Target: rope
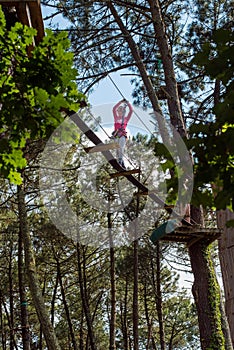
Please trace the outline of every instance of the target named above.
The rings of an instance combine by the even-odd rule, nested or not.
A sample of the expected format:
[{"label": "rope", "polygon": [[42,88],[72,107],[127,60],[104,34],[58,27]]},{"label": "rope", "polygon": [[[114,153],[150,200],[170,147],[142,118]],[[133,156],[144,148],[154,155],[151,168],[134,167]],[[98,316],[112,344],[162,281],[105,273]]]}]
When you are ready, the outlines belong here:
[{"label": "rope", "polygon": [[[127,100],[123,94],[114,81],[109,74],[107,76],[110,80],[116,89],[119,93],[121,97],[125,100]],[[133,112],[139,120],[144,126],[146,129],[151,135],[151,136],[155,136],[154,135],[144,122],[142,120],[138,114],[137,114],[135,110],[133,110]]]},{"label": "rope", "polygon": [[[109,74],[107,74],[107,76],[110,80],[113,85],[119,93],[122,98],[127,101],[127,100],[124,95],[119,88],[115,82]],[[154,135],[144,122],[142,120],[138,114],[134,109],[133,112],[136,116],[138,119],[149,133],[150,133],[150,135],[154,137]],[[124,158],[134,167],[136,166],[124,155]]]},{"label": "rope", "polygon": [[90,115],[96,122],[102,130],[106,135],[109,139],[110,137],[106,131],[102,126],[97,119],[92,113],[90,109],[91,108],[86,107],[86,108],[88,111]]},{"label": "rope", "polygon": [[[111,139],[110,135],[109,135],[99,122],[95,116],[93,114],[90,109],[91,108],[86,107],[86,109],[90,115],[95,121],[106,135],[109,139]],[[123,155],[123,158],[127,161],[128,161],[131,166],[135,169],[136,169],[136,165],[125,155]]]},{"label": "rope", "polygon": [[120,90],[114,81],[109,74],[107,76],[115,87],[117,91],[118,91],[122,98],[126,100],[125,97]]},{"label": "rope", "polygon": [[[91,111],[90,108],[86,107],[86,109],[89,113],[90,115],[95,121],[108,138],[111,139],[110,135],[109,135],[96,118]],[[119,88],[115,82],[109,74],[107,74],[107,76],[122,98],[127,101],[127,100],[124,95]],[[140,122],[145,128],[149,133],[151,136],[155,136],[154,135],[144,122],[142,120],[138,114],[134,109],[133,112],[136,116]],[[137,167],[124,153],[123,157],[135,170]]]}]

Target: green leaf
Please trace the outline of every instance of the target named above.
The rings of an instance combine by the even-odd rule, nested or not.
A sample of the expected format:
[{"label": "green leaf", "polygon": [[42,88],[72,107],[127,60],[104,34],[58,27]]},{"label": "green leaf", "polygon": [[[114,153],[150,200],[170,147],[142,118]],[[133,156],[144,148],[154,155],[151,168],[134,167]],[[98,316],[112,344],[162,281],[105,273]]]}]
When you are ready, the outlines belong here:
[{"label": "green leaf", "polygon": [[1,5],[0,7],[0,36],[4,36],[6,27],[6,22],[5,17],[2,10]]},{"label": "green leaf", "polygon": [[22,150],[18,149],[13,149],[11,153],[7,154],[3,154],[2,157],[2,158],[6,165],[10,165],[14,168],[17,169],[22,169],[26,166],[27,162],[23,155],[23,154]]},{"label": "green leaf", "polygon": [[49,95],[47,91],[41,88],[35,87],[34,92],[35,90],[35,97],[37,101],[37,102],[41,107],[45,107],[48,101],[49,97]]},{"label": "green leaf", "polygon": [[8,177],[10,181],[10,182],[16,185],[18,185],[22,184],[22,179],[21,174],[16,171],[15,171],[11,169],[9,173]]},{"label": "green leaf", "polygon": [[[23,169],[27,164],[23,150],[26,144],[26,140],[37,140],[42,137],[49,137],[56,128],[63,120],[63,118],[60,111],[61,107],[72,107],[76,111],[79,106],[79,102],[85,99],[84,95],[77,90],[76,82],[77,74],[73,61],[73,55],[70,49],[70,43],[67,32],[55,33],[47,30],[44,39],[32,50],[30,58],[28,55],[28,47],[31,43],[36,33],[35,29],[26,27],[20,23],[16,23],[10,30],[6,30],[6,22],[0,7],[0,50],[1,54],[0,69],[0,82],[1,104],[0,125],[5,126],[1,128],[6,137],[0,140],[0,164],[1,174],[15,183],[21,182],[18,172],[19,169]],[[76,143],[80,138],[71,130],[64,130],[66,138],[73,139]]]}]

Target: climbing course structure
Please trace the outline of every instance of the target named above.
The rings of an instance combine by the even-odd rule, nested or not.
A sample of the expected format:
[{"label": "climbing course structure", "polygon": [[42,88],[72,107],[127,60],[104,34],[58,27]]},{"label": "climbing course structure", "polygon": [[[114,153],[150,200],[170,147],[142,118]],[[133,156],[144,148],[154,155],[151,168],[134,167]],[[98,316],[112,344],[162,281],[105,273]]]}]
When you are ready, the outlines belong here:
[{"label": "climbing course structure", "polygon": [[[111,177],[124,176],[138,189],[138,195],[148,196],[167,211],[168,213],[172,212],[173,208],[165,203],[157,194],[155,191],[151,191],[134,176],[134,174],[139,173],[139,169],[125,170],[121,166],[110,151],[115,148],[112,143],[108,144],[104,144],[100,139],[86,124],[75,111],[71,111],[67,110],[66,112],[78,127],[95,146],[89,148],[89,151],[97,152],[101,152],[106,159],[116,171],[116,173],[110,174]],[[220,236],[221,232],[219,229],[211,228],[205,228],[195,223],[192,224],[183,218],[182,219],[173,211],[173,219],[165,222],[164,224],[156,228],[155,229],[150,237],[153,243],[160,239],[160,240],[186,243],[188,247],[200,240],[205,240],[210,243],[215,240]],[[166,228],[169,223],[170,228],[167,234]],[[174,226],[170,224],[171,221],[175,222]],[[179,220],[180,224],[177,224]]]},{"label": "climbing course structure", "polygon": [[[179,217],[170,205],[169,207],[158,195],[156,191],[151,191],[133,175],[141,173],[139,169],[135,169],[127,170],[122,167],[115,158],[110,151],[118,148],[117,144],[112,142],[108,144],[103,143],[100,139],[85,123],[75,111],[65,110],[66,113],[77,126],[95,146],[84,149],[88,153],[101,152],[106,159],[115,171],[114,173],[110,174],[110,178],[113,178],[123,176],[135,186],[137,190],[137,195],[142,196],[148,196],[162,208],[164,208],[169,214],[173,213],[172,218],[153,230],[150,238],[153,243],[160,239],[161,240],[186,243],[189,247],[200,240],[205,240],[210,243],[220,237],[221,231],[213,228],[205,228],[201,227],[195,223],[191,223],[184,219]],[[25,25],[35,28],[37,30],[37,34],[35,38],[35,45],[37,45],[42,39],[45,34],[40,4],[40,0],[0,0],[0,4],[4,11],[9,26],[13,25],[16,22],[20,22]],[[173,221],[177,222],[174,226],[169,224]],[[116,85],[117,89],[123,98],[124,97]],[[168,232],[169,225],[171,227]],[[112,81],[114,85],[116,84]]]}]

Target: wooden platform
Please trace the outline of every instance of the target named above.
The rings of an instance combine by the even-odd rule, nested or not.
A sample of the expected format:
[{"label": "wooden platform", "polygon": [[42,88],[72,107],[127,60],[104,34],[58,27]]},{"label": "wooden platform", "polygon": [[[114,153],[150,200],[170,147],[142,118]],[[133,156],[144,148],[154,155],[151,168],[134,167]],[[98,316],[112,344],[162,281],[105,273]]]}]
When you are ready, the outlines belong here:
[{"label": "wooden platform", "polygon": [[122,176],[128,176],[133,174],[140,173],[140,169],[131,169],[133,170],[119,171],[121,172],[112,173],[108,174],[110,175],[110,178],[114,178]]},{"label": "wooden platform", "polygon": [[152,194],[157,194],[159,192],[156,188],[155,190],[151,190],[145,191],[144,192],[140,191],[134,193],[135,196],[150,196]]},{"label": "wooden platform", "polygon": [[183,226],[176,228],[172,233],[166,234],[162,239],[161,237],[161,241],[179,242],[186,243],[188,247],[200,240],[205,240],[210,243],[214,241],[219,238],[222,233],[223,232],[219,229],[213,228],[206,228],[198,226],[192,225],[194,226]]},{"label": "wooden platform", "polygon": [[108,150],[119,149],[119,144],[117,143],[111,143],[107,144],[102,144],[92,147],[90,147],[84,148],[85,152],[88,153],[103,152]]},{"label": "wooden platform", "polygon": [[14,7],[16,11],[17,15],[18,21],[23,24],[36,29],[37,30],[37,34],[35,38],[35,44],[37,44],[41,41],[45,34],[44,30],[44,26],[42,16],[40,4],[40,0],[29,0],[25,1],[21,0],[0,0],[0,5],[7,7]]}]

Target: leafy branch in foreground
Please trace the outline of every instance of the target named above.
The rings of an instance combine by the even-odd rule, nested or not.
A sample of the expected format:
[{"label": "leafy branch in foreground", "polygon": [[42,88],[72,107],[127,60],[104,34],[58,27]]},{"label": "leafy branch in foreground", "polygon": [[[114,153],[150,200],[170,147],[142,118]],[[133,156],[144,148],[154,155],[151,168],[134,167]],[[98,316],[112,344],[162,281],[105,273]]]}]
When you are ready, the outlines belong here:
[{"label": "leafy branch in foreground", "polygon": [[[202,46],[202,50],[195,56],[193,62],[199,66],[204,68],[206,74],[211,77],[219,88],[214,91],[214,101],[212,113],[213,115],[213,120],[204,124],[204,122],[193,124],[190,129],[190,139],[187,144],[193,151],[195,161],[196,185],[196,196],[197,204],[213,205],[218,209],[223,209],[228,208],[233,209],[234,205],[234,143],[233,145],[234,131],[233,115],[234,109],[234,60],[233,31],[226,29],[220,29],[214,32],[211,42],[207,42]],[[208,186],[212,186],[213,196]]]},{"label": "leafy branch in foreground", "polygon": [[65,32],[55,34],[51,31],[47,30],[46,35],[38,46],[32,47],[34,38],[36,34],[36,30],[23,25],[17,22],[10,30],[7,30],[4,15],[1,9],[0,10],[0,103],[0,173],[14,183],[20,184],[22,180],[18,171],[26,166],[27,162],[24,152],[24,148],[28,140],[36,140],[42,138],[47,138],[56,127],[62,122],[63,118],[60,111],[61,107],[70,108],[76,110],[84,97],[77,89],[75,81],[77,77],[77,72],[73,65],[73,55],[70,51],[70,43]]}]

